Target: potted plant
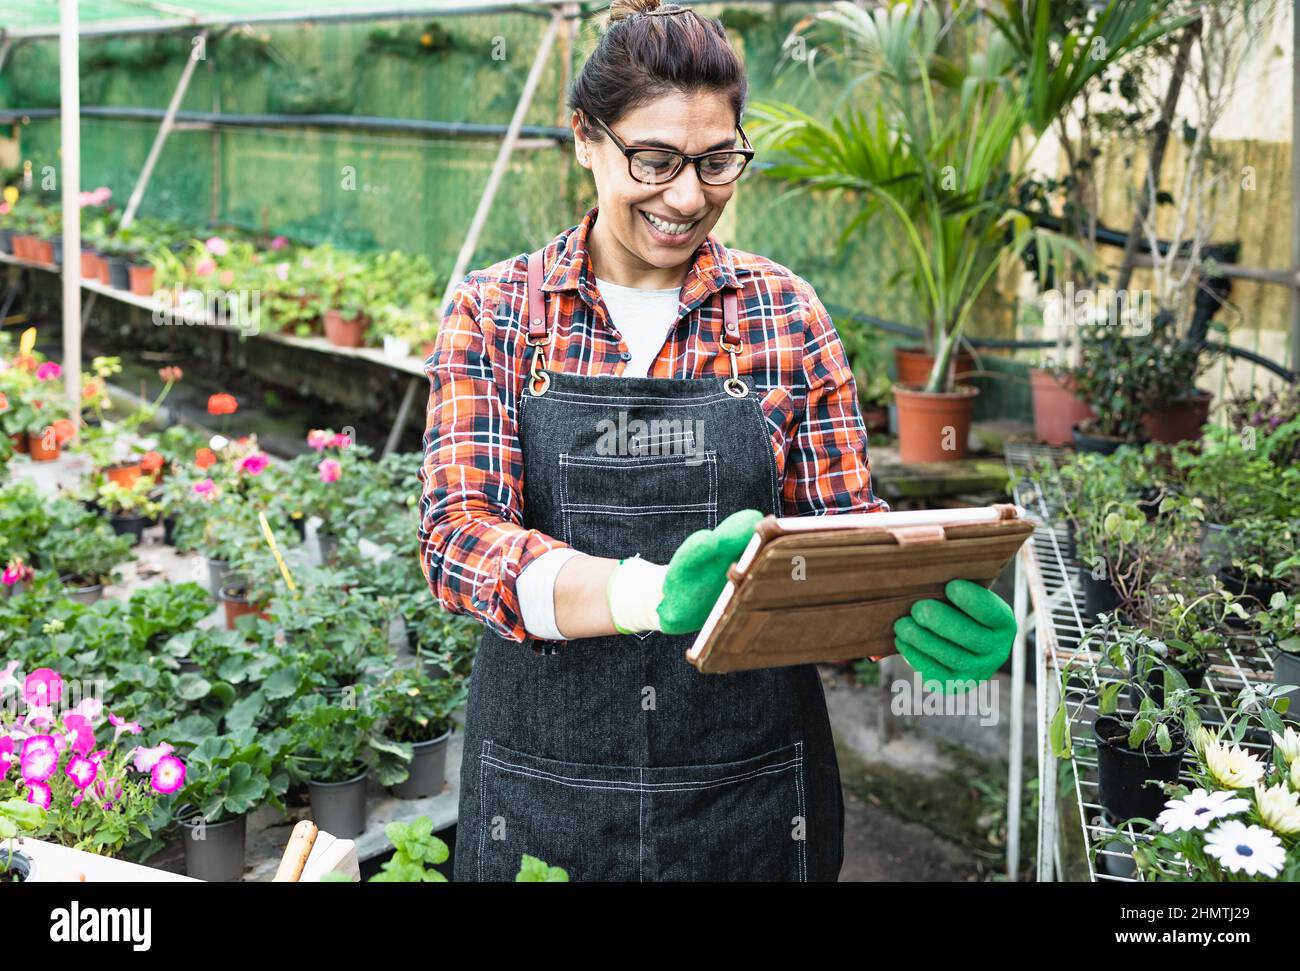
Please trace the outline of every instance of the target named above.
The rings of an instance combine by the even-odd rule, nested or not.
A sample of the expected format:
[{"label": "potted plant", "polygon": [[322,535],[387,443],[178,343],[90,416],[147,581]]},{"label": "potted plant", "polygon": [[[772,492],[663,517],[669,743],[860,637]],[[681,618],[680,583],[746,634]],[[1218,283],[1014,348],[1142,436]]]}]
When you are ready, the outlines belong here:
[{"label": "potted plant", "polygon": [[431,678],[423,664],[395,669],[374,687],[385,737],[411,746],[412,760],[403,771],[409,773],[402,781],[389,785],[393,794],[402,799],[424,798],[441,792],[445,778],[446,748],[454,724],[450,714],[463,703],[467,694],[467,687],[461,679]]},{"label": "potted plant", "polygon": [[132,559],[133,537],[116,532],[96,516],[80,509],[70,510],[68,518],[79,520],[67,528],[52,529],[39,550],[40,564],[55,573],[66,588],[71,599],[89,605],[102,598],[105,586],[113,582],[113,572],[116,567]]},{"label": "potted plant", "polygon": [[1293,592],[1289,594],[1279,591],[1272,595],[1266,609],[1256,613],[1255,622],[1259,631],[1272,639],[1275,651],[1272,656],[1274,683],[1283,686],[1293,686],[1282,696],[1288,699],[1290,707],[1288,711],[1292,718],[1300,716],[1300,593]]},{"label": "potted plant", "polygon": [[[1049,35],[1050,15],[1046,1],[1003,0],[987,9],[988,36],[976,39],[952,27],[962,11],[918,1],[867,10],[843,1],[807,20],[814,26],[831,23],[853,63],[853,85],[870,83],[870,95],[826,123],[792,106],[766,103],[754,106],[756,142],[785,151],[793,160],[770,167],[767,175],[793,183],[794,188],[857,193],[865,204],[846,229],[846,236],[884,212],[909,260],[916,307],[934,363],[924,384],[896,386],[902,462],[964,458],[976,388],[955,381],[957,346],[982,294],[1002,263],[1036,241],[1040,249],[1084,251],[1072,240],[1036,228],[1012,201],[1033,147],[1018,145],[1023,134],[1038,139],[1096,76],[1160,35],[1157,3],[1132,12],[1123,0],[1112,0],[1103,12],[1060,37]],[[1112,16],[1116,6],[1125,6],[1125,17]]]},{"label": "potted plant", "polygon": [[364,347],[366,334],[371,321],[370,313],[377,303],[377,292],[366,265],[362,261],[336,254],[329,257],[330,262],[322,277],[323,289],[321,298],[326,308],[323,314],[325,336],[333,345],[347,347]]},{"label": "potted plant", "polygon": [[266,803],[284,812],[281,799],[288,786],[288,773],[279,763],[283,739],[279,733],[260,734],[252,727],[240,731],[206,737],[187,754],[189,780],[179,797],[196,811],[180,823],[185,834],[186,874],[210,882],[227,882],[240,880],[244,869],[246,822],[249,813]]},{"label": "potted plant", "polygon": [[381,783],[388,784],[402,780],[396,766],[411,759],[410,746],[384,740],[374,732],[377,716],[363,693],[360,697],[336,701],[319,694],[306,695],[295,700],[288,709],[289,763],[293,772],[306,779],[310,793],[313,821],[322,829],[339,838],[355,838],[366,830],[366,781],[373,765],[379,772]]},{"label": "potted plant", "polygon": [[152,479],[141,477],[129,487],[124,487],[112,481],[105,481],[97,490],[96,499],[101,509],[105,512],[114,531],[120,535],[133,537],[133,542],[138,542],[146,526],[157,519],[161,508],[157,500],[151,497],[154,486]]}]

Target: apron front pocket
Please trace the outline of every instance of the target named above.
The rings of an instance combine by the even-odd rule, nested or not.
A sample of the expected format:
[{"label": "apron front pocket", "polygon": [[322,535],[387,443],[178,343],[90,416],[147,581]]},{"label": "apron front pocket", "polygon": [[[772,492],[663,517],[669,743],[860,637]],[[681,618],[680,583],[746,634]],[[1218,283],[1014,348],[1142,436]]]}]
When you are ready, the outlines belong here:
[{"label": "apron front pocket", "polygon": [[637,881],[639,877],[640,770],[636,768],[572,763],[545,758],[485,741],[480,758],[479,816],[477,832],[466,832],[463,838],[478,839],[477,876],[478,881],[514,882],[524,853],[565,869],[572,881]]},{"label": "apron front pocket", "polygon": [[717,452],[710,450],[698,450],[685,454],[614,456],[560,453],[560,500],[563,540],[592,556],[621,558],[639,554],[654,562],[664,562],[693,531],[717,527],[719,490]]},{"label": "apron front pocket", "polygon": [[800,882],[808,880],[807,839],[826,839],[834,834],[809,832],[802,741],[749,759],[719,764],[645,769],[645,802],[643,808],[643,833],[646,846],[645,879],[667,881],[773,881]]}]

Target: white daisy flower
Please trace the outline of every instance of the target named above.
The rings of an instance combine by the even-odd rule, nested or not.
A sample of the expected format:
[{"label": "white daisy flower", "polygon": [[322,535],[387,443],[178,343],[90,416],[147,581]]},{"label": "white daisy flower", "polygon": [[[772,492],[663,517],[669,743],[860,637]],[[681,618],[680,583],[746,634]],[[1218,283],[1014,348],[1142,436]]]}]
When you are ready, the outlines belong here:
[{"label": "white daisy flower", "polygon": [[1205,852],[1214,857],[1227,869],[1249,875],[1277,876],[1286,863],[1286,851],[1278,837],[1267,829],[1254,825],[1247,825],[1238,820],[1227,820],[1206,836]]},{"label": "white daisy flower", "polygon": [[1204,756],[1207,768],[1216,781],[1225,788],[1234,789],[1247,788],[1252,786],[1263,778],[1266,767],[1254,755],[1245,751],[1238,745],[1228,746],[1220,742],[1210,742],[1205,745]]},{"label": "white daisy flower", "polygon": [[222,450],[231,443],[224,435],[216,434],[211,437],[209,443],[209,447],[214,451],[218,452]]},{"label": "white daisy flower", "polygon": [[1198,726],[1193,735],[1193,744],[1198,755],[1203,755],[1207,745],[1219,742],[1217,732],[1210,728],[1208,728],[1202,724]]},{"label": "white daisy flower", "polygon": [[1279,834],[1287,835],[1300,832],[1300,797],[1282,784],[1267,788],[1260,784],[1255,785],[1256,804],[1263,822],[1270,829]]},{"label": "white daisy flower", "polygon": [[1290,763],[1290,773],[1289,778],[1290,784],[1293,790],[1300,791],[1300,759],[1296,759]]},{"label": "white daisy flower", "polygon": [[1184,797],[1169,800],[1164,810],[1157,816],[1156,821],[1166,834],[1182,830],[1205,830],[1214,821],[1249,809],[1249,801],[1239,797],[1229,791],[1216,791],[1210,792],[1197,788]]},{"label": "white daisy flower", "polygon": [[1296,732],[1292,726],[1286,725],[1284,735],[1272,734],[1275,747],[1282,752],[1288,764],[1294,762],[1300,754],[1300,733]]}]

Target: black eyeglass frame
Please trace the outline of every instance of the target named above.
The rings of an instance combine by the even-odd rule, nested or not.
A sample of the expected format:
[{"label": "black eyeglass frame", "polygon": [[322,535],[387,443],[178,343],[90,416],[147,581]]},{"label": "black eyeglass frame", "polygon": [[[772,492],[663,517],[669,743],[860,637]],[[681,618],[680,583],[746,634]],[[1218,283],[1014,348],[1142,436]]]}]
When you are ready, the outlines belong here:
[{"label": "black eyeglass frame", "polygon": [[[629,176],[640,183],[650,185],[666,185],[678,176],[689,161],[696,167],[697,176],[703,185],[718,186],[731,185],[738,181],[743,175],[756,154],[742,126],[738,122],[736,127],[742,137],[744,148],[720,149],[694,155],[691,155],[660,146],[642,146],[625,144],[602,120],[594,116],[586,115],[593,121],[608,135],[627,160]],[[632,160],[635,153],[649,151],[667,154],[675,157],[678,161],[677,167],[668,178],[651,182],[639,178],[632,172]],[[699,168],[701,161],[713,155],[731,155],[739,154],[745,157],[745,164],[734,179],[723,183],[714,183],[705,181]]]}]

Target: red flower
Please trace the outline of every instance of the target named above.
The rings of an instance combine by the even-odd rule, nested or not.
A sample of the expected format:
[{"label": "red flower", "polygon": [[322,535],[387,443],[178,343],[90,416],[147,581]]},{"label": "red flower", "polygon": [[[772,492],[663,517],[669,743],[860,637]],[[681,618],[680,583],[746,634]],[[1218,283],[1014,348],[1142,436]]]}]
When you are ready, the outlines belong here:
[{"label": "red flower", "polygon": [[7,396],[2,392],[0,392],[0,412],[7,411],[9,406]]},{"label": "red flower", "polygon": [[155,451],[148,451],[143,455],[140,463],[142,470],[146,473],[155,473],[164,465],[164,459],[162,455]]},{"label": "red flower", "polygon": [[218,460],[215,454],[209,447],[202,447],[196,450],[195,457],[195,461],[199,468],[205,470],[215,463]]},{"label": "red flower", "polygon": [[210,396],[208,402],[208,412],[213,415],[226,415],[235,413],[238,408],[237,400],[231,394],[221,393]]},{"label": "red flower", "polygon": [[161,379],[165,382],[170,384],[180,381],[183,375],[182,369],[177,366],[168,366],[160,369],[158,373]]},{"label": "red flower", "polygon": [[83,400],[91,400],[99,398],[102,390],[100,383],[97,379],[88,379],[83,383],[82,396]]}]

